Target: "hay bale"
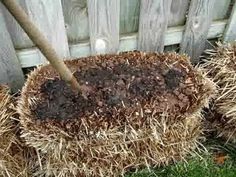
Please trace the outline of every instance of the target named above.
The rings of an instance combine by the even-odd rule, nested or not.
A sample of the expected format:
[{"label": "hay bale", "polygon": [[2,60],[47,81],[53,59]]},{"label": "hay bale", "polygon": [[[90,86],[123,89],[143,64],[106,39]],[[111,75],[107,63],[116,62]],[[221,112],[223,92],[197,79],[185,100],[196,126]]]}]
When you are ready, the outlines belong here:
[{"label": "hay bale", "polygon": [[236,83],[236,44],[223,44],[225,45],[219,43],[215,50],[209,50],[208,52],[210,55],[203,65],[201,66],[212,80],[217,84],[217,88],[218,92],[216,98],[215,98],[211,108],[210,113],[206,118],[210,122],[211,128],[217,131],[217,135],[224,138],[228,141],[236,142]]},{"label": "hay bale", "polygon": [[134,52],[129,52],[118,55],[104,55],[85,58],[65,62],[78,79],[80,83],[87,92],[87,98],[83,97],[81,93],[76,94],[71,91],[64,81],[60,80],[58,75],[50,65],[40,67],[31,73],[23,89],[18,110],[23,128],[22,136],[28,144],[46,154],[43,167],[38,171],[38,175],[68,176],[72,175],[91,176],[116,176],[124,173],[129,169],[143,167],[157,166],[184,158],[187,153],[193,152],[200,138],[201,130],[200,124],[202,107],[208,104],[209,99],[214,92],[214,85],[191,66],[187,57],[178,55],[174,53],[165,54]]},{"label": "hay bale", "polygon": [[32,156],[29,158],[33,159],[32,152],[32,151],[27,148],[25,148],[23,144],[17,135],[18,133],[19,135],[19,126],[16,120],[17,116],[14,106],[14,104],[15,100],[9,94],[9,89],[8,87],[4,85],[0,85],[0,176],[5,177],[12,177],[10,176],[19,177],[25,177],[29,175],[30,167],[28,167],[32,165],[28,161],[27,157]]}]

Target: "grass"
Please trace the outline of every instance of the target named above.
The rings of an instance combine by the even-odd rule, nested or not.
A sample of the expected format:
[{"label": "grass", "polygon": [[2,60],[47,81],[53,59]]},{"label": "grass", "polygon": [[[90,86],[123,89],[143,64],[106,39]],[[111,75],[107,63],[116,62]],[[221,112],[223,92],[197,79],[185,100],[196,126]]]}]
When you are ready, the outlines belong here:
[{"label": "grass", "polygon": [[190,158],[187,163],[185,162],[180,162],[174,165],[169,166],[156,169],[152,169],[151,171],[145,170],[140,171],[136,173],[131,173],[126,175],[126,177],[236,177],[236,144],[230,144],[224,145],[222,141],[214,139],[209,141],[205,145],[209,151],[201,154],[201,158],[198,156]]}]

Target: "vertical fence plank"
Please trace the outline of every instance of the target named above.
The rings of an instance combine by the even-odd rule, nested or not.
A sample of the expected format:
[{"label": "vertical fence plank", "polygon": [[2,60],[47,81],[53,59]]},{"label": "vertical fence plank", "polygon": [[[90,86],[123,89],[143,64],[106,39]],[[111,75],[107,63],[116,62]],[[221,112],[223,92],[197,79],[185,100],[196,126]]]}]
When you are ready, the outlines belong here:
[{"label": "vertical fence plank", "polygon": [[77,43],[80,41],[89,39],[89,32],[88,15],[87,4],[87,0],[62,0],[63,13],[64,15],[65,20],[66,28],[68,39],[70,43]]},{"label": "vertical fence plank", "polygon": [[213,9],[215,1],[216,0],[192,0],[190,6],[190,8],[186,25],[186,28],[180,46],[181,50],[179,51],[182,53],[187,53],[191,58],[193,63],[197,63],[199,61],[199,57],[203,51],[205,46],[205,44],[207,37],[208,30],[210,26],[212,19]]},{"label": "vertical fence plank", "polygon": [[231,15],[227,26],[225,30],[224,37],[223,35],[224,39],[223,40],[227,42],[233,41],[236,40],[236,2],[235,0],[234,6],[233,6]]},{"label": "vertical fence plank", "polygon": [[138,45],[138,49],[144,51],[157,51],[162,52],[164,48],[164,35],[166,31],[168,23],[168,17],[170,10],[171,0],[141,0],[140,17],[139,28]]},{"label": "vertical fence plank", "polygon": [[[69,50],[66,33],[65,28],[64,19],[62,11],[61,0],[36,0],[32,1],[26,0],[18,0],[19,3],[26,12],[31,19],[51,43],[57,52],[59,56],[63,58],[69,56]],[[27,36],[11,15],[5,10],[6,22],[15,47],[18,49],[22,49],[34,46]],[[35,64],[40,64],[46,61],[41,53],[41,59],[40,63]]]},{"label": "vertical fence plank", "polygon": [[[6,9],[2,6],[3,8],[3,12],[5,16],[6,26],[7,24],[8,30],[12,39],[13,44],[16,49],[27,48],[33,47],[34,45],[27,35],[26,35],[21,27],[20,27],[16,21]],[[17,0],[18,4],[26,11],[27,11],[27,8],[25,0]]]},{"label": "vertical fence plank", "polygon": [[229,8],[231,1],[232,0],[216,0],[214,6],[213,16],[213,20],[220,20],[228,18],[228,17],[229,13],[228,15]]},{"label": "vertical fence plank", "polygon": [[120,4],[120,0],[88,0],[89,23],[90,38],[91,48],[91,54],[106,53],[115,53],[118,51],[119,45],[119,24]]},{"label": "vertical fence plank", "polygon": [[[10,36],[7,30],[3,16],[1,9],[0,10],[0,41],[1,39],[0,46],[0,83],[8,84],[12,89],[14,92],[21,88],[23,84],[24,80],[23,71],[22,73],[21,67],[17,58],[15,52]],[[1,7],[1,3],[0,5]]]},{"label": "vertical fence plank", "polygon": [[140,9],[140,0],[120,0],[120,33],[123,34],[131,33],[139,31],[138,30],[139,19]]},{"label": "vertical fence plank", "polygon": [[176,26],[183,25],[185,24],[186,16],[187,11],[189,7],[190,0],[172,0],[170,9],[170,13],[168,17],[168,26],[171,27]]}]

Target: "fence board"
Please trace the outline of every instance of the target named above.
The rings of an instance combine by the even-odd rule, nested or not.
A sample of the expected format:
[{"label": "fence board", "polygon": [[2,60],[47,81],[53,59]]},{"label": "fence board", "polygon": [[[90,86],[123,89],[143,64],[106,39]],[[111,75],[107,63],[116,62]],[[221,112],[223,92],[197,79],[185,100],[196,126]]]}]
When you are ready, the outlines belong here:
[{"label": "fence board", "polygon": [[164,48],[164,34],[167,28],[168,22],[168,17],[170,10],[171,0],[141,0],[140,17],[138,45],[138,49],[144,51],[158,51],[162,52]]},{"label": "fence board", "polygon": [[[35,66],[35,62],[36,64],[38,59],[38,54],[36,50],[34,49],[27,49],[23,50],[19,50],[17,51],[17,55],[20,60],[22,67],[26,67]],[[181,42],[184,30],[184,29],[185,28],[183,26],[175,27],[170,28],[166,31],[165,36],[164,45],[167,46],[171,45],[178,44]],[[132,33],[128,35],[121,35],[120,40],[119,51],[124,51],[137,50],[138,37],[138,33]],[[77,57],[75,58],[89,56],[91,52],[90,51],[90,45],[89,41],[84,41],[84,42],[76,44],[71,44],[70,47],[70,52],[72,57]],[[207,37],[208,39],[212,39],[220,37],[222,37],[222,35],[226,26],[227,20],[220,20],[222,21],[213,22],[210,27]]]},{"label": "fence board", "polygon": [[[15,20],[6,9],[2,6],[4,15],[5,15],[5,19],[7,27],[12,39],[13,44],[16,49],[25,48],[29,48],[34,46],[34,44],[32,42],[24,32],[23,30],[18,24]],[[27,11],[26,2],[23,0],[17,0],[17,1],[22,8],[26,11]]]},{"label": "fence board", "polygon": [[139,21],[140,5],[140,0],[120,0],[120,33],[123,34],[131,33],[139,31],[138,30]]},{"label": "fence board", "polygon": [[88,17],[87,0],[62,0],[63,13],[64,15],[66,28],[68,39],[70,43],[76,43],[82,40],[86,40],[89,39],[89,30]]},{"label": "fence board", "polygon": [[168,17],[168,26],[171,27],[175,26],[184,25],[186,20],[187,11],[189,7],[190,0],[172,0],[171,4],[170,13]]},{"label": "fence board", "polygon": [[224,34],[224,38],[223,40],[228,42],[236,40],[236,2],[235,0],[234,6],[233,6],[231,15],[227,26]]},{"label": "fence board", "polygon": [[[36,0],[32,1],[24,0],[19,0],[20,4],[24,9],[31,19],[35,24],[47,38],[56,50],[60,57],[65,57],[69,56],[69,51],[66,34],[64,22],[64,18],[62,12],[61,0]],[[29,47],[34,46],[28,37],[17,23],[9,13],[5,10],[6,22],[14,44],[15,48],[20,49]],[[46,61],[42,54],[40,58],[40,62],[36,64],[40,64]]]},{"label": "fence board", "polygon": [[203,51],[205,47],[205,44],[207,37],[208,30],[210,26],[212,19],[213,9],[215,1],[216,0],[192,0],[190,6],[190,8],[186,25],[185,33],[184,33],[182,41],[180,46],[181,48],[180,52],[183,53],[187,53],[191,58],[193,63],[197,63],[199,61],[199,57]]},{"label": "fence board", "polygon": [[231,1],[232,0],[216,0],[214,6],[213,16],[213,20],[219,20],[224,19],[228,17],[228,12]]},{"label": "fence board", "polygon": [[[3,16],[1,9],[0,10],[0,37],[1,41],[5,41],[4,42],[0,42],[0,83],[9,84],[9,85],[12,89],[14,92],[21,88],[23,84],[24,80],[23,72],[22,72],[20,64],[17,57],[16,56],[14,48],[9,34],[7,30]],[[1,3],[0,5],[1,7]]]},{"label": "fence board", "polygon": [[119,45],[119,26],[120,0],[88,0],[89,23],[90,38],[91,48],[91,54],[106,53],[115,53],[118,51]]}]

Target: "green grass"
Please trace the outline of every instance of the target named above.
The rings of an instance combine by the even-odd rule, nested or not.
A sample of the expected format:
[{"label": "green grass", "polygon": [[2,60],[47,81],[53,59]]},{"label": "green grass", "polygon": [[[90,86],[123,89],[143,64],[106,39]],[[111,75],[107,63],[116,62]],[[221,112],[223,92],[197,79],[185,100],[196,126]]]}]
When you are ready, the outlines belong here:
[{"label": "green grass", "polygon": [[[205,144],[209,152],[207,153],[201,154],[202,158],[198,157],[193,157],[188,160],[188,163],[184,162],[180,162],[174,165],[169,166],[156,169],[152,169],[151,171],[145,170],[140,171],[136,173],[131,173],[126,175],[126,177],[236,177],[236,145],[232,144],[224,145],[221,141],[217,140],[213,140],[209,141]],[[215,155],[218,153],[222,153],[228,157],[224,162],[223,164],[216,163],[215,159]]]}]

